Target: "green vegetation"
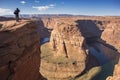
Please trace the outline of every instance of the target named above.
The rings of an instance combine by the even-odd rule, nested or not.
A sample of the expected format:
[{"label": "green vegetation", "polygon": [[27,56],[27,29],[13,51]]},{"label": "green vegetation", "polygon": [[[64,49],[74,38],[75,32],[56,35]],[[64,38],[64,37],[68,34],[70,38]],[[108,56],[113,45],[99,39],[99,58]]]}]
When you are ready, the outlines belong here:
[{"label": "green vegetation", "polygon": [[101,70],[101,67],[99,65],[98,67],[94,67],[87,72],[83,75],[79,77],[78,77],[75,79],[73,80],[92,80],[92,78],[96,76]]},{"label": "green vegetation", "polygon": [[115,59],[107,63],[102,66],[94,67],[87,72],[81,76],[76,78],[77,79],[72,79],[75,80],[106,80],[106,79],[108,76],[112,76],[114,71],[115,64],[117,64],[118,63],[118,59],[120,58],[115,58]]},{"label": "green vegetation", "polygon": [[55,51],[53,51],[50,47],[49,43],[46,43],[42,45],[41,48],[41,59],[45,60],[51,63],[64,63],[68,62],[68,59],[66,57],[60,56],[55,56],[54,58],[54,54],[56,54]]},{"label": "green vegetation", "polygon": [[97,79],[98,80],[107,80],[105,79],[109,76],[112,76],[114,71],[115,64],[119,63],[118,62],[119,56],[118,57],[113,60],[112,60],[109,62],[105,64],[101,67],[101,70],[97,76],[92,79],[95,80]]},{"label": "green vegetation", "polygon": [[48,43],[46,43],[42,45],[41,48],[41,59],[46,59],[52,56],[53,56],[53,54],[51,48],[50,48]]}]

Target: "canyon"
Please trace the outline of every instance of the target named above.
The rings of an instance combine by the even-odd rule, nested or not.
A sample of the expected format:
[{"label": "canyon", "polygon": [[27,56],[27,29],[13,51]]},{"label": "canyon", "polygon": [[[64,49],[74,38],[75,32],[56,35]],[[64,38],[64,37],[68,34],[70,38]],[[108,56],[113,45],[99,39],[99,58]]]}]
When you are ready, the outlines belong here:
[{"label": "canyon", "polygon": [[0,76],[0,80],[119,80],[120,78],[120,67],[119,69],[120,61],[119,62],[120,53],[119,55],[120,50],[119,37],[120,31],[119,27],[120,17],[108,16],[103,17],[97,16],[91,16],[93,17],[87,16],[88,17],[82,16],[45,16],[41,18],[38,17],[30,20],[30,19],[25,20],[25,19],[21,20],[20,22],[16,22],[12,19],[8,19],[9,21],[6,20],[2,17],[0,21]]},{"label": "canyon", "polygon": [[[119,41],[120,40],[115,37],[118,37],[119,38],[118,33],[119,35],[119,22],[120,18],[113,17],[107,16],[109,17],[61,17],[43,18],[42,20],[45,26],[45,28],[53,30],[51,32],[51,36],[45,36],[51,39],[46,43],[41,46],[42,57],[41,66],[40,70],[42,75],[48,78],[48,80],[94,80],[106,80],[107,76],[112,75],[114,71],[115,64],[119,63],[118,62],[119,56],[118,48],[113,46],[115,45],[115,43],[116,38],[118,43]],[[114,22],[116,25],[114,29],[116,29],[116,35],[112,32],[109,33],[109,32],[108,28],[114,26]],[[81,63],[81,59],[84,64],[80,65],[79,60]],[[119,46],[119,43],[116,44],[116,46],[120,47]],[[97,75],[95,77],[95,73],[99,75]],[[91,71],[94,73],[89,73]],[[114,44],[110,44],[113,42]],[[113,30],[111,29],[110,29],[111,31]],[[54,68],[51,67],[55,66],[54,67]],[[82,67],[81,68],[81,69],[78,68]],[[110,39],[108,38],[111,37]],[[108,41],[110,40],[111,42]],[[72,65],[67,65],[70,64]],[[71,70],[68,69],[70,68]],[[78,71],[79,73],[76,72]],[[74,73],[75,71],[75,75]]]}]

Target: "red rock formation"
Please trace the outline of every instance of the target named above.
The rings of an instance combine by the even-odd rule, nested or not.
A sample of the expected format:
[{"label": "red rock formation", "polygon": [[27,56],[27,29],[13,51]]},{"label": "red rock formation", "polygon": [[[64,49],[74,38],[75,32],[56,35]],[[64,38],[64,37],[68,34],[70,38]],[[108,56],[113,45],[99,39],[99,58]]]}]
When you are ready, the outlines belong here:
[{"label": "red rock formation", "polygon": [[53,29],[57,23],[57,19],[59,18],[52,18],[44,17],[46,18],[42,18],[42,20],[44,24],[44,26],[48,28],[49,29]]},{"label": "red rock formation", "polygon": [[[102,34],[101,38],[102,36],[102,38],[105,42],[105,43],[110,45],[111,47],[112,45],[111,50],[107,55],[110,56],[114,56],[114,59],[117,60],[120,56],[119,51],[120,53],[120,27],[119,20],[115,21],[114,21],[108,24],[106,28]],[[120,60],[117,65],[116,63],[113,74],[113,76],[109,76],[106,80],[120,80]],[[115,55],[110,55],[111,53]],[[116,49],[116,53],[115,50],[114,49]],[[107,49],[106,52],[108,51]]]},{"label": "red rock formation", "polygon": [[40,48],[39,41],[39,35],[37,31],[38,27],[38,26],[35,21],[22,21],[18,23],[16,23],[13,21],[8,21],[3,23],[3,27],[0,30],[0,80],[38,80],[40,76],[39,72],[40,62],[40,53],[39,46]]},{"label": "red rock formation", "polygon": [[102,34],[102,37],[101,38],[105,41],[107,41],[105,42],[113,46],[120,52],[120,26],[119,22],[111,22],[111,23],[107,25],[107,27]]},{"label": "red rock formation", "polygon": [[[51,52],[53,52],[53,54],[52,59],[57,58],[61,57],[61,56],[67,60],[67,62],[61,62],[57,63],[49,62],[43,59],[41,62],[41,75],[42,73],[45,77],[60,80],[66,79],[73,78],[79,74],[85,69],[86,61],[87,54],[84,48],[82,47],[85,47],[85,43],[84,38],[81,34],[78,27],[74,21],[71,21],[71,23],[61,23],[57,24],[57,27],[54,27],[54,29],[51,34],[50,42]],[[44,67],[45,66],[47,67]]]},{"label": "red rock formation", "polygon": [[[60,24],[62,25],[58,25],[58,27],[57,27],[52,31],[50,41],[51,45],[53,49],[53,50],[58,51],[54,54],[57,55],[63,55],[69,58],[74,59],[78,59],[79,61],[79,58],[82,58],[78,56],[82,56],[84,57],[85,55],[83,50],[82,49],[84,42],[84,38],[81,34],[77,26],[73,25],[65,24]],[[77,51],[75,54],[74,51],[75,51],[77,50]],[[85,60],[84,58],[83,60]]]},{"label": "red rock formation", "polygon": [[73,16],[74,17],[46,17],[42,18],[43,24],[44,22],[44,27],[48,29],[53,29],[59,27],[57,26],[65,23],[66,24],[71,24],[69,25],[75,24],[79,26],[80,30],[80,31],[84,37],[88,37],[99,36],[101,35],[101,31],[105,29],[107,24],[109,23],[109,20],[104,19],[104,17],[85,17],[75,16],[77,17]]}]

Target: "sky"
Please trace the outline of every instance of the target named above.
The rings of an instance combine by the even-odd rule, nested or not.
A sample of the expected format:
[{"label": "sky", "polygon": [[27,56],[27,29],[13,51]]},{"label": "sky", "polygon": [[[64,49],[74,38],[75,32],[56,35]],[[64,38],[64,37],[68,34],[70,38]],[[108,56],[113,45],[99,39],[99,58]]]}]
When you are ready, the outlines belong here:
[{"label": "sky", "polygon": [[20,14],[67,14],[80,15],[84,15],[101,16],[120,16],[120,0],[0,0],[0,15],[13,15],[14,10],[17,8],[21,9],[20,10]]}]

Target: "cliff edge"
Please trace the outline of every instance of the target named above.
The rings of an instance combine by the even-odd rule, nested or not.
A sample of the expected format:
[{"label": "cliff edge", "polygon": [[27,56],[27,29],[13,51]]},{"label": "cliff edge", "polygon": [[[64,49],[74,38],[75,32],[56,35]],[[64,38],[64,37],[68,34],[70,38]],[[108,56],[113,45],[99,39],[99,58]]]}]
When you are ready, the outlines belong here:
[{"label": "cliff edge", "polygon": [[40,62],[40,51],[39,46],[40,48],[39,41],[39,34],[37,30],[38,30],[38,26],[35,21],[24,20],[17,23],[14,21],[6,21],[0,22],[1,26],[0,24],[0,80],[38,80],[40,76],[39,72]]}]

